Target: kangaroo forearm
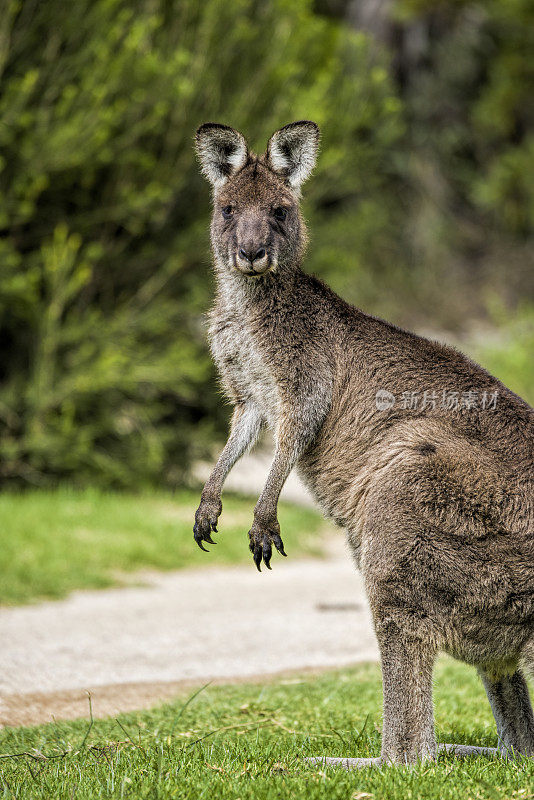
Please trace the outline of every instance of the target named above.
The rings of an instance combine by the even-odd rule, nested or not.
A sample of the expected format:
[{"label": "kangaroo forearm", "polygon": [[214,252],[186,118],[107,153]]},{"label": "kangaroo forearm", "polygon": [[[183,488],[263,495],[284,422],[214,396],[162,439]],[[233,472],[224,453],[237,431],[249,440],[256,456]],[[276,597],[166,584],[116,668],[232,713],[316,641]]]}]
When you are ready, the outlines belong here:
[{"label": "kangaroo forearm", "polygon": [[311,413],[309,408],[305,407],[294,410],[292,414],[286,416],[277,433],[275,453],[266,482],[256,505],[255,510],[255,517],[276,518],[276,509],[281,491],[291,471],[302,454],[307,448],[315,436],[319,427],[323,420],[326,413],[327,403],[315,406],[323,409],[319,412]]},{"label": "kangaroo forearm", "polygon": [[230,435],[209,478],[205,485],[202,494],[203,498],[210,496],[219,496],[228,473],[239,459],[257,440],[263,424],[260,412],[253,403],[236,406],[232,420]]},{"label": "kangaroo forearm", "polygon": [[276,453],[271,466],[266,482],[258,500],[254,510],[255,516],[259,517],[263,516],[268,517],[276,516],[276,510],[280,494],[285,483],[292,469],[295,464],[299,454],[294,451],[290,453],[282,451]]}]

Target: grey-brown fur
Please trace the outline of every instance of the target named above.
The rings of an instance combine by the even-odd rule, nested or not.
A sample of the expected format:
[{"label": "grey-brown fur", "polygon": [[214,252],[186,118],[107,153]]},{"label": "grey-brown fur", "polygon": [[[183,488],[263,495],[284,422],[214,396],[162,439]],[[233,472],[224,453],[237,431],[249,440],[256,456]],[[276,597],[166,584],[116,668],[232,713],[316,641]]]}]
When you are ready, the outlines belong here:
[{"label": "grey-brown fur", "polygon": [[[203,125],[197,133],[197,147],[205,173],[214,185],[214,209],[211,231],[217,287],[216,302],[210,316],[210,342],[225,390],[235,407],[229,440],[203,491],[195,522],[195,539],[201,547],[210,540],[221,510],[221,488],[227,473],[267,424],[275,434],[276,448],[271,470],[256,506],[249,537],[255,563],[270,566],[273,545],[283,553],[276,503],[289,472],[295,465],[327,515],[344,528],[364,578],[381,652],[384,688],[384,728],[381,758],[370,761],[404,763],[436,756],[431,687],[433,662],[441,649],[479,669],[497,722],[501,752],[534,755],[534,721],[520,659],[531,661],[534,650],[534,410],[492,376],[456,350],[411,334],[350,306],[316,278],[301,271],[306,235],[298,204],[299,189],[314,165],[319,129],[307,121],[283,128],[271,138],[266,155],[259,158],[250,153],[241,134],[223,126]],[[442,397],[442,391],[498,393],[496,408],[442,408],[440,402],[410,411],[398,401],[405,391]],[[391,391],[398,400],[390,410],[377,410],[376,392]]]}]

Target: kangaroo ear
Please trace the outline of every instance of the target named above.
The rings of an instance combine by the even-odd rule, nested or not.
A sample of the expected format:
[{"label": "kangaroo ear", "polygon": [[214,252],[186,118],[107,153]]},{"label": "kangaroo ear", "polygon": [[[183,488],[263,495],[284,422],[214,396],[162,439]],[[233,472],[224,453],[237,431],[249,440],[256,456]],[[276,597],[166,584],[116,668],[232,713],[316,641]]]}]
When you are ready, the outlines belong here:
[{"label": "kangaroo ear", "polygon": [[310,175],[315,165],[320,135],[319,127],[312,121],[300,121],[288,124],[273,134],[268,142],[267,153],[267,160],[272,170],[284,177],[292,187],[298,190],[301,185]]},{"label": "kangaroo ear", "polygon": [[230,176],[238,171],[246,164],[249,153],[247,143],[243,135],[232,128],[224,125],[213,123],[205,123],[199,127],[196,133],[196,149],[203,173],[214,187],[222,186]]}]

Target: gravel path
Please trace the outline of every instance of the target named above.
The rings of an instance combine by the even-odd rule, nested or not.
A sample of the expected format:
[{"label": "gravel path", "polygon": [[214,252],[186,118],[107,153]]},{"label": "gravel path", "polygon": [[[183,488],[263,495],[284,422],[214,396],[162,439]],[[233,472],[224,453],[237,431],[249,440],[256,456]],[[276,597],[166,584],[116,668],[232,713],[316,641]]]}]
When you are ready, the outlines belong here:
[{"label": "gravel path", "polygon": [[87,715],[87,690],[92,693],[94,714],[102,716],[148,705],[170,697],[184,684],[197,685],[210,680],[242,679],[310,668],[332,667],[377,658],[377,648],[360,578],[346,552],[338,553],[326,560],[273,560],[273,570],[259,573],[251,566],[195,570],[145,576],[148,586],[76,593],[64,601],[0,610],[0,639],[3,644],[0,659],[0,722],[5,725],[28,724]]}]

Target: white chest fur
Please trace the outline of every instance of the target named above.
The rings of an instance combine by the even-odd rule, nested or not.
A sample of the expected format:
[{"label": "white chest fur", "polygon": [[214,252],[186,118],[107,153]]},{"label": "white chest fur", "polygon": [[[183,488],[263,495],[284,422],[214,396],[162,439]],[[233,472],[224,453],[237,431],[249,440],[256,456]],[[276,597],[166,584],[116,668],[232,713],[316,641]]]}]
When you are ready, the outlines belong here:
[{"label": "white chest fur", "polygon": [[279,397],[275,380],[268,366],[266,357],[247,324],[245,311],[236,299],[225,298],[225,302],[219,301],[211,316],[210,339],[213,356],[219,370],[224,388],[229,396],[234,402],[253,401],[261,411],[267,426],[275,428],[278,417]]}]

